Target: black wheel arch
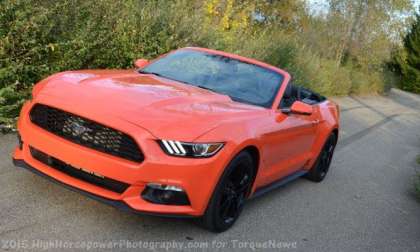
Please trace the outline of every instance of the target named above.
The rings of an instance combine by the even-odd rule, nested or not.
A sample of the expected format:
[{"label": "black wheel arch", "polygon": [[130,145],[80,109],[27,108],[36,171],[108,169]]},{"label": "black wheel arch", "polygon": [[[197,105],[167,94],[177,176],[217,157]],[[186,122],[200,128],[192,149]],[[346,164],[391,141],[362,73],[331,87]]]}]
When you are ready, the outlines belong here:
[{"label": "black wheel arch", "polygon": [[337,145],[339,134],[339,129],[338,128],[334,128],[331,133],[331,134],[335,134],[336,138],[336,142],[335,142]]},{"label": "black wheel arch", "polygon": [[261,160],[260,153],[259,149],[255,146],[253,145],[249,145],[240,151],[239,153],[244,152],[244,151],[249,153],[251,156],[253,161],[254,169],[254,175],[252,183],[252,187],[253,187],[261,165],[260,164]]}]

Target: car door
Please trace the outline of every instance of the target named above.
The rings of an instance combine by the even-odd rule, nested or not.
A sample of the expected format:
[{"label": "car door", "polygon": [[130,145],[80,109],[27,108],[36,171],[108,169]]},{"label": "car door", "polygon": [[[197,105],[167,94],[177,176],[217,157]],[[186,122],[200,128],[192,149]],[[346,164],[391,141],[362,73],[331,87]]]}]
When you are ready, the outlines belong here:
[{"label": "car door", "polygon": [[[289,113],[283,113],[280,109],[272,115],[272,117],[264,135],[264,140],[263,161],[266,168],[263,177],[262,183],[267,184],[293,173],[303,168],[310,158],[311,150],[315,139],[315,135],[317,130],[319,109],[317,105],[313,105],[313,113],[308,115]],[[288,102],[282,102],[280,106],[283,110],[294,103],[292,102],[299,100],[299,97],[292,97],[292,100]]]}]

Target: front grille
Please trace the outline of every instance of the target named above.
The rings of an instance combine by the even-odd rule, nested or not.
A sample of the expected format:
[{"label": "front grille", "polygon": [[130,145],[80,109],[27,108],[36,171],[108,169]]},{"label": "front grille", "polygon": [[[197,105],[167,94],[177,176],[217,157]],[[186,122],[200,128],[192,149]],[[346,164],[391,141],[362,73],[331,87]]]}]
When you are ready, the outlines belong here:
[{"label": "front grille", "polygon": [[74,167],[39,150],[35,148],[30,146],[30,151],[33,158],[48,166],[57,170],[70,176],[81,180],[95,185],[100,187],[120,194],[124,192],[130,185],[128,184],[108,178],[101,176],[103,175],[96,174],[80,169]]},{"label": "front grille", "polygon": [[35,104],[30,113],[30,118],[33,123],[42,128],[54,134],[62,137],[70,141],[93,149],[105,153],[136,162],[141,162],[144,160],[144,156],[133,138],[122,132],[108,127],[90,120],[56,108],[41,104]]}]

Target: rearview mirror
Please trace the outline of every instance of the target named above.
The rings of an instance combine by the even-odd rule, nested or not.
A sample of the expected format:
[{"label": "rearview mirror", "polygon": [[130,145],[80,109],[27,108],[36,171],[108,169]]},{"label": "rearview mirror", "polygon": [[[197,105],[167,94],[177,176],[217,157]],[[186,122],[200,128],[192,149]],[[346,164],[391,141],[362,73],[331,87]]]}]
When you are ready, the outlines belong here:
[{"label": "rearview mirror", "polygon": [[146,66],[149,62],[148,60],[144,59],[137,59],[134,64],[136,68],[137,67],[138,68],[142,68]]},{"label": "rearview mirror", "polygon": [[284,109],[282,109],[283,114],[284,113],[288,113],[306,115],[311,115],[313,111],[313,110],[312,106],[307,104],[300,101],[295,101],[290,108]]}]

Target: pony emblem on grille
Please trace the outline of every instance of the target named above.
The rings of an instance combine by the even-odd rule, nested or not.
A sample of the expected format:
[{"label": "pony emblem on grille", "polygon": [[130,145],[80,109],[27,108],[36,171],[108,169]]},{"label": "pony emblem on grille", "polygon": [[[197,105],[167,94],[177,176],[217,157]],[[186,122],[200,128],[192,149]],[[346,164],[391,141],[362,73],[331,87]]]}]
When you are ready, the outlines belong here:
[{"label": "pony emblem on grille", "polygon": [[86,132],[88,132],[92,130],[84,126],[80,123],[76,121],[72,121],[74,122],[71,122],[70,126],[74,134],[74,135],[79,136]]}]

